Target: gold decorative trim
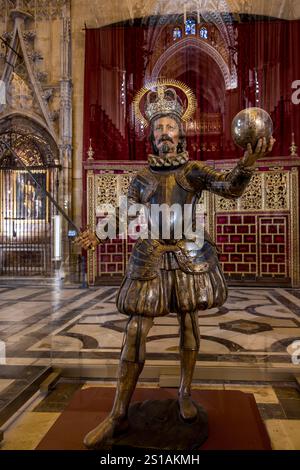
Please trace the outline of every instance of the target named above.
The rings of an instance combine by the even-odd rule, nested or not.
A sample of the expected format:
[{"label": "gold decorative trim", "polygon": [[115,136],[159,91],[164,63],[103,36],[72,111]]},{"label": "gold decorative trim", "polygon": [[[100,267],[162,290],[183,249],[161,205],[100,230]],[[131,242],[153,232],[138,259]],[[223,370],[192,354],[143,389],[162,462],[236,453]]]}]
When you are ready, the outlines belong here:
[{"label": "gold decorative trim", "polygon": [[[292,159],[291,157],[274,157],[267,160],[258,160],[255,165],[257,171],[261,167],[265,168],[268,167],[271,171],[274,167],[276,169],[279,167],[287,167],[300,166],[300,158],[296,158]],[[220,171],[222,169],[226,170],[230,170],[238,163],[239,159],[225,159],[227,160],[206,161],[207,164],[213,166],[215,170]]]},{"label": "gold decorative trim", "polygon": [[108,172],[116,170],[120,170],[128,172],[137,171],[145,167],[148,167],[148,163],[147,161],[143,161],[140,165],[135,164],[131,166],[122,164],[121,161],[119,164],[113,163],[115,164],[111,164],[111,162],[106,164],[102,162],[99,164],[100,162],[87,165],[85,165],[84,169],[87,170],[91,170],[96,171],[94,170],[105,172],[103,173],[96,173],[99,174],[104,174]]},{"label": "gold decorative trim", "polygon": [[99,174],[94,175],[95,186],[95,204],[96,214],[98,211],[98,209],[101,204],[110,204],[117,207],[118,202],[117,183],[120,175],[118,175],[111,173]]},{"label": "gold decorative trim", "polygon": [[264,193],[263,188],[262,182],[262,178],[263,172],[255,172],[251,179],[251,181],[245,192],[238,202],[238,210],[241,211],[257,210],[261,210],[262,204],[262,193]]},{"label": "gold decorative trim", "polygon": [[212,196],[216,198],[216,210],[219,212],[229,212],[236,211],[240,213],[246,213],[250,211],[259,212],[263,211],[276,212],[279,210],[289,210],[290,205],[289,190],[290,183],[289,178],[290,170],[285,170],[271,169],[273,170],[261,171],[256,171],[253,176],[251,181],[244,194],[238,200],[231,200],[217,196]]},{"label": "gold decorative trim", "polygon": [[[148,162],[145,160],[138,162],[128,164],[124,164],[124,160],[115,160],[113,163],[109,160],[103,160],[99,161],[89,162],[87,160],[84,164],[84,170],[101,170],[106,172],[110,170],[123,170],[127,172],[135,171],[139,170],[144,167],[148,167]],[[286,167],[286,171],[290,171],[290,167],[300,167],[300,158],[275,157],[271,157],[269,160],[264,161],[260,159],[256,165],[256,171],[266,171],[258,169],[261,167],[271,169],[268,171],[273,171],[273,167],[278,169],[278,166],[282,166]],[[229,170],[233,168],[237,163],[240,159],[227,159],[225,160],[220,160],[216,161],[208,160],[207,159],[206,164],[218,171],[225,170]],[[283,160],[278,160],[278,158],[286,158]]]},{"label": "gold decorative trim", "polygon": [[216,216],[217,212],[216,207],[216,197],[211,193],[209,193],[205,192],[205,200],[206,214],[206,218],[207,222],[206,223],[207,229],[213,241],[216,241]]},{"label": "gold decorative trim", "polygon": [[187,99],[187,107],[181,118],[183,121],[187,121],[191,118],[195,111],[197,104],[196,98],[192,90],[187,85],[180,81],[172,79],[159,79],[159,80],[146,83],[136,94],[133,100],[133,109],[137,120],[145,127],[147,127],[149,123],[147,119],[142,115],[140,108],[140,103],[144,95],[152,89],[159,87],[167,86],[171,86],[175,87],[179,89],[186,95]]},{"label": "gold decorative trim", "polygon": [[300,269],[299,230],[299,186],[298,188],[299,181],[298,168],[292,168],[290,175],[290,192],[289,190],[291,224],[290,235],[291,261],[291,273],[292,287],[296,288],[300,287]]},{"label": "gold decorative trim", "polygon": [[[92,231],[95,231],[96,225],[95,199],[95,180],[93,170],[89,170],[87,173],[87,223],[89,227]],[[87,250],[87,269],[88,285],[94,285],[96,277],[97,261],[97,250],[91,251],[93,250]]]},{"label": "gold decorative trim", "polygon": [[[238,199],[237,204],[234,210],[218,206],[218,197],[209,192],[204,192],[201,199],[204,203],[205,211],[205,225],[212,238],[216,240],[216,215],[225,214],[257,215],[256,216],[269,214],[273,217],[285,215],[290,221],[288,235],[289,253],[288,260],[292,286],[300,288],[299,235],[299,191],[298,160],[295,166],[285,164],[290,167],[282,170],[277,160],[276,165],[271,169],[265,164],[269,169],[256,172],[253,178],[253,187],[249,186],[243,197]],[[146,164],[121,165],[116,162],[105,165],[101,161],[101,167],[97,165],[94,170],[90,168],[87,173],[87,210],[88,224],[93,228],[96,223],[97,198],[106,188],[110,190],[106,195],[105,202],[114,204],[118,196],[126,194],[131,179],[137,171],[146,166]],[[96,277],[101,276],[100,268],[97,272],[97,257],[96,252],[88,252],[88,284],[94,284]],[[124,239],[124,250],[123,269],[126,269],[128,253],[128,241]],[[255,194],[256,190],[261,199],[259,208]],[[114,173],[120,169],[125,171],[122,173]],[[99,169],[106,170],[98,174]],[[281,201],[278,207],[276,200]],[[261,183],[261,191],[257,190]]]},{"label": "gold decorative trim", "polygon": [[265,206],[262,208],[269,211],[275,211],[288,209],[288,199],[289,177],[289,172],[285,171],[280,168],[276,168],[269,172],[265,172],[265,176],[264,180],[265,184],[263,188],[263,192],[265,196]]}]

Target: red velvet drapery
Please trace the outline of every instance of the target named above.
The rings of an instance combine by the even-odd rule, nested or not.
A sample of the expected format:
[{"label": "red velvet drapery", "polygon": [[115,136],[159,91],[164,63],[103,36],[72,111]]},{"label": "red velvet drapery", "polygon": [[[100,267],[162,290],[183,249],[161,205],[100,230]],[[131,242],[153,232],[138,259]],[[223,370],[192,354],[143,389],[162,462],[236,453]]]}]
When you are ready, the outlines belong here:
[{"label": "red velvet drapery", "polygon": [[[204,135],[192,135],[188,140],[188,149],[192,158],[199,159],[215,159],[237,157],[241,153],[232,144],[230,136],[230,123],[234,115],[243,108],[250,106],[261,106],[270,113],[274,122],[274,135],[277,140],[274,153],[288,158],[292,132],[294,132],[296,144],[300,145],[300,105],[293,104],[291,98],[293,92],[292,83],[296,80],[300,80],[300,59],[297,49],[300,39],[300,22],[279,20],[269,21],[258,20],[234,25],[237,39],[237,63],[238,89],[226,91],[220,71],[214,61],[205,53],[189,47],[174,56],[163,71],[168,77],[181,80],[191,87],[196,94],[199,112],[221,114],[223,122],[223,132],[219,135],[207,137],[208,146]],[[91,137],[96,160],[144,160],[149,149],[147,132],[136,132],[137,126],[135,122],[131,106],[133,96],[143,85],[148,64],[160,40],[156,30],[159,26],[151,27],[142,22],[141,26],[125,24],[86,31],[84,118],[84,160],[86,157]],[[257,82],[259,92],[255,94]],[[156,40],[152,42],[155,33]]]},{"label": "red velvet drapery", "polygon": [[[249,72],[256,69],[259,86],[259,101],[257,105],[265,109],[271,114],[274,125],[274,135],[277,141],[274,153],[281,156],[288,156],[291,142],[291,135],[294,131],[296,143],[300,144],[300,105],[292,103],[292,95],[294,91],[291,86],[293,82],[300,79],[300,57],[298,51],[298,46],[300,39],[300,21],[281,21],[277,20],[270,22],[258,22],[239,25],[238,30],[239,84],[240,108],[250,105],[256,106],[255,85],[249,85]],[[255,79],[252,75],[250,82]]]}]

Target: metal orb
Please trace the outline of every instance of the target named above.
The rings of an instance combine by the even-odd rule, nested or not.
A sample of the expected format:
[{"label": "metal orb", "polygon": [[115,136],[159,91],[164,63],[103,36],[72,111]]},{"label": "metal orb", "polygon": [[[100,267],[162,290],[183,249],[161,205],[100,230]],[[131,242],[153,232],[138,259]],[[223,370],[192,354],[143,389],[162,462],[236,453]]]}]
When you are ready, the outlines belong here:
[{"label": "metal orb", "polygon": [[235,143],[242,148],[246,149],[249,142],[254,150],[259,139],[265,137],[269,141],[273,132],[273,123],[271,117],[265,110],[255,107],[251,108],[248,108],[241,111],[234,117],[231,128],[232,136]]}]

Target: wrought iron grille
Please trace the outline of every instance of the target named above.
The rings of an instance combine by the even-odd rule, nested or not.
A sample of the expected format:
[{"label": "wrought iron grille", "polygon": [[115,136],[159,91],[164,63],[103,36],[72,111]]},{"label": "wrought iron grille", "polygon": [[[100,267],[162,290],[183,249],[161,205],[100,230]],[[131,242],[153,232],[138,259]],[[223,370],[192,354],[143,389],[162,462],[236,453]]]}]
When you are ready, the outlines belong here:
[{"label": "wrought iron grille", "polygon": [[[1,149],[0,158],[0,276],[50,276],[52,272],[52,217],[56,214],[55,209],[33,180],[27,171],[18,164],[8,150]],[[38,136],[26,135],[21,135],[14,132],[0,137],[8,140],[25,165],[31,170],[39,184],[50,192],[56,200],[58,189],[58,170],[53,163],[52,168],[48,143]]]}]

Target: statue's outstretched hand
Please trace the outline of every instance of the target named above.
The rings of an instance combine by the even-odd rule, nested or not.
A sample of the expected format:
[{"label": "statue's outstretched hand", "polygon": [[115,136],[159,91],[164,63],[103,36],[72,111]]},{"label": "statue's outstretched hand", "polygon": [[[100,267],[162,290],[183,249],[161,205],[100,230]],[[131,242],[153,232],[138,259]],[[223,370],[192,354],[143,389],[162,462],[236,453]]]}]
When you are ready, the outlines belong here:
[{"label": "statue's outstretched hand", "polygon": [[96,234],[88,229],[84,231],[79,233],[79,235],[74,239],[74,243],[79,245],[83,249],[87,250],[92,249],[93,251],[96,247],[100,242],[101,241],[97,238]]},{"label": "statue's outstretched hand", "polygon": [[273,147],[276,140],[272,137],[271,137],[268,143],[266,139],[267,138],[263,138],[259,139],[255,149],[253,151],[253,149],[250,143],[248,143],[246,152],[245,153],[242,159],[242,163],[246,166],[251,166],[255,164],[256,160],[264,156],[268,153],[271,152]]}]

